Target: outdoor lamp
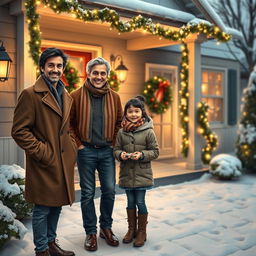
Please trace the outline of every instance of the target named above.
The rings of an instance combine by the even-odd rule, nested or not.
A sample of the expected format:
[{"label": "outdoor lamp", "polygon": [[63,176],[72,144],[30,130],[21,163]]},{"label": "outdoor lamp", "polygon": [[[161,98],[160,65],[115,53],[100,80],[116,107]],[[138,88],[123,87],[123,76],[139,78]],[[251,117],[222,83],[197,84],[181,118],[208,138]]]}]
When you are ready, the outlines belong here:
[{"label": "outdoor lamp", "polygon": [[[121,55],[113,56],[115,55],[111,54],[110,59],[112,68],[113,68],[117,75],[119,81],[122,83],[126,80],[127,76],[127,74],[128,68],[123,64],[123,60]],[[119,59],[120,64],[116,67],[115,68],[116,64],[115,66],[116,61],[118,61]]]},{"label": "outdoor lamp", "polygon": [[4,45],[3,47],[3,42],[4,41],[0,40],[1,44],[0,49],[0,81],[3,82],[7,80],[8,80],[9,77],[10,65],[12,61],[8,54],[5,50]]}]

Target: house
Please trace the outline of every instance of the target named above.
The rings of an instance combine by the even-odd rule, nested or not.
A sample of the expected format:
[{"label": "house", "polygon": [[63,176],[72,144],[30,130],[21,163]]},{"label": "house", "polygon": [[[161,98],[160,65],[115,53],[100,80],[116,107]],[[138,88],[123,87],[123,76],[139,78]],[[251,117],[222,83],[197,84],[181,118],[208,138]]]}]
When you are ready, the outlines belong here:
[{"label": "house", "polygon": [[[169,80],[173,89],[173,104],[164,114],[153,115],[155,130],[160,146],[160,156],[164,157],[181,159],[186,162],[188,169],[197,169],[202,167],[201,156],[201,149],[204,141],[198,131],[198,127],[196,119],[197,105],[202,99],[210,105],[209,119],[212,130],[217,134],[219,143],[215,153],[233,152],[236,138],[236,126],[239,113],[239,77],[240,70],[238,62],[232,58],[225,47],[216,45],[216,41],[212,39],[208,42],[206,37],[199,34],[193,34],[185,39],[189,52],[189,74],[188,85],[189,95],[188,108],[189,152],[187,158],[182,158],[180,147],[182,135],[179,112],[180,68],[181,55],[180,46],[181,42],[167,39],[139,30],[127,33],[120,33],[116,30],[110,28],[109,24],[98,22],[84,22],[75,18],[69,14],[57,14],[50,8],[37,0],[37,11],[40,15],[39,23],[42,34],[41,47],[58,47],[66,51],[70,56],[71,60],[79,71],[82,79],[85,77],[85,65],[88,60],[97,56],[102,56],[109,61],[111,55],[122,56],[122,60],[128,68],[128,76],[125,82],[121,84],[119,92],[123,105],[130,98],[142,93],[145,81],[156,75],[161,75]],[[0,164],[9,164],[16,163],[24,167],[24,152],[17,147],[11,136],[12,117],[16,102],[21,90],[33,84],[36,78],[36,68],[29,54],[29,43],[30,37],[25,15],[24,0],[1,0],[0,5],[0,37],[13,61],[9,80],[0,84]],[[153,22],[171,30],[176,31],[191,21],[202,19],[215,25],[235,38],[240,36],[239,32],[226,27],[215,12],[211,8],[206,0],[153,0],[78,0],[83,7],[91,9],[102,9],[106,7],[114,9],[125,21],[140,14],[144,17],[151,18]],[[69,3],[78,2],[74,0],[64,0]]]}]

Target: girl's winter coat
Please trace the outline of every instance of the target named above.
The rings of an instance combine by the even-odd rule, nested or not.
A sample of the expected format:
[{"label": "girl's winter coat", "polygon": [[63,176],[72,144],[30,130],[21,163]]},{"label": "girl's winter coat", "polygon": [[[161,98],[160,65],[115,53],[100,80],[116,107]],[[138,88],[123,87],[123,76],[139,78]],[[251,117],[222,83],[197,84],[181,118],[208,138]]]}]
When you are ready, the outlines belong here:
[{"label": "girl's winter coat", "polygon": [[[116,145],[114,148],[114,155],[116,159],[120,161],[119,187],[131,188],[146,187],[153,185],[153,175],[151,165],[151,161],[155,159],[159,156],[159,147],[157,141],[156,136],[153,129],[153,122],[150,118],[149,122],[145,122],[142,126],[138,127],[134,132],[126,132],[122,129],[120,129],[117,136]],[[123,151],[128,153],[132,153],[138,151],[143,153],[143,158],[138,160],[129,159],[125,161],[121,160],[120,156]]]}]

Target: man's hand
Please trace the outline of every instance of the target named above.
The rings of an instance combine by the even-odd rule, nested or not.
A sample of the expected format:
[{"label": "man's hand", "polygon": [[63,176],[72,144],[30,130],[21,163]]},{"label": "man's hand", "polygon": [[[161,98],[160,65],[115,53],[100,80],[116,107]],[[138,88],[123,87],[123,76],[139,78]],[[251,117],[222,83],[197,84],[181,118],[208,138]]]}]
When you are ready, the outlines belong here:
[{"label": "man's hand", "polygon": [[78,148],[78,150],[81,150],[85,148],[85,146],[84,145],[80,145]]}]

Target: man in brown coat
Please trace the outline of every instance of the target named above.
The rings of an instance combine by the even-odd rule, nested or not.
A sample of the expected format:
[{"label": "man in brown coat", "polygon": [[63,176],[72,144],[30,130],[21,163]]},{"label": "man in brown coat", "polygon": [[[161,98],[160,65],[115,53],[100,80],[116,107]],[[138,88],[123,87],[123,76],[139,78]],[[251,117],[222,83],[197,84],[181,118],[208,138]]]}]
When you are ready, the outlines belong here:
[{"label": "man in brown coat", "polygon": [[60,80],[67,62],[67,56],[60,50],[56,48],[49,48],[44,51],[40,57],[39,63],[41,74],[33,86],[24,89],[19,97],[17,105],[14,114],[12,132],[12,136],[18,145],[25,150],[26,156],[26,166],[25,197],[28,202],[34,203],[32,222],[35,250],[37,256],[71,256],[75,255],[74,252],[62,250],[56,242],[56,230],[59,217],[62,205],[71,205],[74,200],[74,167],[76,159],[76,146],[75,141],[71,136],[69,129],[70,124],[69,117],[72,104],[72,99],[64,88],[64,84]]},{"label": "man in brown coat", "polygon": [[88,61],[86,69],[88,78],[83,86],[70,94],[73,98],[73,102],[71,114],[71,126],[75,135],[78,148],[78,160],[77,160],[80,179],[81,195],[81,205],[83,220],[83,225],[86,233],[86,237],[84,246],[86,250],[91,251],[97,250],[97,219],[94,202],[95,188],[95,171],[98,171],[101,188],[100,215],[99,219],[100,225],[100,237],[104,238],[107,243],[112,246],[119,246],[119,241],[112,231],[112,214],[115,196],[115,163],[112,145],[114,145],[116,136],[118,131],[121,126],[122,114],[122,110],[121,101],[119,95],[110,88],[107,79],[110,69],[110,64],[104,59],[99,57]]}]

